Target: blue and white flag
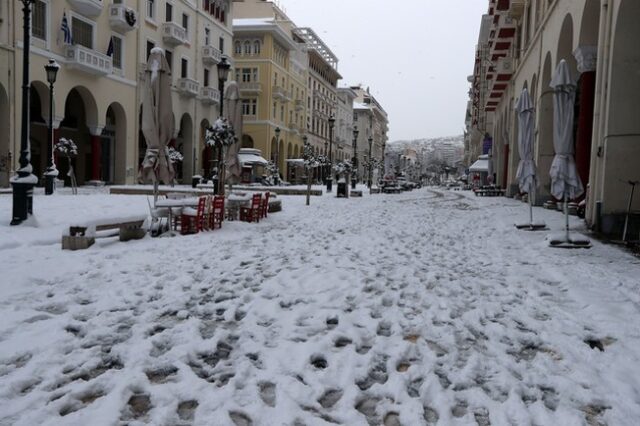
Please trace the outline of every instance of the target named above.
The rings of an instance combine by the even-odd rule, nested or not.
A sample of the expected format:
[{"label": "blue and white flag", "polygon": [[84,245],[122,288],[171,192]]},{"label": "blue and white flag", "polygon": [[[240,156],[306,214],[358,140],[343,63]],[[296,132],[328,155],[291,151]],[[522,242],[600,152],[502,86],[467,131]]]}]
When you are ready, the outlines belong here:
[{"label": "blue and white flag", "polygon": [[73,44],[73,42],[71,30],[68,24],[68,21],[66,16],[66,12],[63,12],[63,15],[60,30],[62,33],[64,37],[63,42],[64,40],[64,44],[69,45]]}]

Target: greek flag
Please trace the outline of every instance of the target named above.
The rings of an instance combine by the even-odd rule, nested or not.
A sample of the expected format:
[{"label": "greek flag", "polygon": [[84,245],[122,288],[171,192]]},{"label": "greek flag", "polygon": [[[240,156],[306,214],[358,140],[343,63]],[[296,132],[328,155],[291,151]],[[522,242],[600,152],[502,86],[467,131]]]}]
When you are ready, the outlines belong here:
[{"label": "greek flag", "polygon": [[64,44],[71,45],[73,42],[71,30],[69,27],[68,22],[66,15],[66,11],[63,14],[60,31],[61,31],[64,37]]},{"label": "greek flag", "polygon": [[114,51],[113,37],[110,37],[110,41],[108,47],[107,53],[106,53],[108,57],[113,57]]}]

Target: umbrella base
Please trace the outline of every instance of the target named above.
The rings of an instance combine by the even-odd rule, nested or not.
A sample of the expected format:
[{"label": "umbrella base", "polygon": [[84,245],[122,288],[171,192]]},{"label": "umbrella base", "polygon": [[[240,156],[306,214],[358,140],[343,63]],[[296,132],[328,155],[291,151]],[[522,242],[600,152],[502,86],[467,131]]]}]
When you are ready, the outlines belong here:
[{"label": "umbrella base", "polygon": [[519,224],[515,224],[515,228],[526,231],[534,231],[547,230],[546,224],[542,222],[543,223],[533,223]]},{"label": "umbrella base", "polygon": [[585,248],[587,249],[592,247],[590,240],[585,237],[580,236],[578,237],[569,237],[568,241],[565,237],[559,238],[553,238],[549,239],[549,247],[570,249],[577,248]]}]

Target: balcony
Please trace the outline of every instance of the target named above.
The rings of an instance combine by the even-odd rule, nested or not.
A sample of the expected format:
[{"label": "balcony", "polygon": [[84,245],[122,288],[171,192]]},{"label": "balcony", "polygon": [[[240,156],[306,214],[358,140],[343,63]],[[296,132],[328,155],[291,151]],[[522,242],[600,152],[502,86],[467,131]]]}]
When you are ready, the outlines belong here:
[{"label": "balcony", "polygon": [[220,50],[214,47],[210,46],[202,46],[202,59],[204,64],[209,65],[216,65],[221,62],[222,55]]},{"label": "balcony", "polygon": [[208,104],[220,104],[220,93],[217,89],[210,87],[202,87],[200,91],[200,98],[203,103]]},{"label": "balcony", "polygon": [[279,86],[273,86],[273,98],[281,101],[282,102],[287,102],[291,100],[291,98],[288,92],[283,88]]},{"label": "balcony", "polygon": [[300,132],[299,128],[296,123],[292,123],[294,122],[288,124],[288,125],[290,132],[295,133],[293,134],[297,134]]},{"label": "balcony", "polygon": [[114,4],[110,6],[109,13],[109,20],[111,28],[116,31],[124,33],[134,29],[136,26],[138,17],[135,10],[127,7],[122,4]]},{"label": "balcony", "polygon": [[509,11],[508,12],[510,17],[514,18],[515,19],[519,19],[524,15],[525,5],[525,0],[511,0],[510,3]]},{"label": "balcony", "polygon": [[251,94],[258,95],[262,93],[262,87],[261,83],[257,82],[239,82],[239,89],[242,94]]},{"label": "balcony", "polygon": [[162,30],[163,38],[164,42],[170,45],[174,46],[178,45],[183,44],[187,41],[187,35],[185,29],[181,26],[171,22],[162,24]]},{"label": "balcony", "polygon": [[178,91],[182,96],[189,97],[196,97],[199,93],[199,83],[193,79],[187,78],[178,79],[177,84]]},{"label": "balcony", "polygon": [[78,69],[93,75],[106,75],[112,72],[112,58],[81,45],[74,45],[72,46],[67,46],[65,52],[65,57],[70,68]]},{"label": "balcony", "polygon": [[77,12],[85,16],[89,17],[94,18],[100,15],[102,11],[103,7],[103,0],[68,0],[68,2],[73,9]]},{"label": "balcony", "polygon": [[255,115],[243,115],[243,122],[256,122],[258,119],[259,118]]}]

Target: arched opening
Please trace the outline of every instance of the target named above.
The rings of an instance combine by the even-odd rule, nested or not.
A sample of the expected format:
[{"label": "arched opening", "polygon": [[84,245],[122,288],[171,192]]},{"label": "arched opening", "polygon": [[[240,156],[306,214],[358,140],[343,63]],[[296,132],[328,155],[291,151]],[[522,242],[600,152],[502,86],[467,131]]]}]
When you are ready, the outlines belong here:
[{"label": "arched opening", "polygon": [[208,179],[212,177],[213,168],[217,166],[217,157],[214,148],[206,144],[206,129],[210,127],[209,120],[203,119],[200,125],[200,135],[201,157],[201,168],[203,171],[203,176]]},{"label": "arched opening", "polygon": [[270,148],[270,152],[268,153],[268,157],[271,161],[275,161],[275,158],[277,150],[277,144],[276,139],[274,136],[271,140]]},{"label": "arched opening", "polygon": [[138,121],[138,159],[137,163],[139,171],[140,170],[145,156],[146,150],[146,140],[143,133],[142,128],[142,123],[143,105],[140,105]]},{"label": "arched opening", "polygon": [[[64,112],[64,118],[60,125],[60,136],[74,141],[78,148],[77,157],[73,160],[75,173],[78,185],[82,185],[90,181],[101,181],[101,151],[100,134],[102,130],[98,127],[97,112],[97,105],[90,91],[84,87],[78,86],[70,91],[66,98]],[[64,162],[60,170],[60,176],[64,177],[65,181],[69,179],[67,175],[67,166]]]},{"label": "arched opening", "polygon": [[254,148],[254,142],[252,137],[246,134],[244,134],[242,135],[241,144],[241,148]]},{"label": "arched opening", "polygon": [[31,83],[30,98],[30,136],[31,164],[33,168],[33,174],[39,179],[39,183],[43,185],[43,174],[47,166],[47,144],[49,140],[48,127],[47,121],[49,108],[48,107],[49,98],[47,86],[41,82],[36,81]]},{"label": "arched opening", "polygon": [[9,115],[9,102],[7,93],[3,85],[0,83],[0,127],[5,133],[6,137],[0,138],[0,187],[9,187],[9,178],[12,167],[12,161],[10,157],[10,153],[11,149],[10,145],[9,136],[11,133]]},{"label": "arched opening", "polygon": [[[186,113],[181,117],[178,135],[176,141],[177,150],[183,153],[183,159],[182,166],[179,170],[180,174],[175,178],[183,183],[190,183],[192,175],[196,174],[196,147],[194,143],[193,130],[193,123],[190,114]],[[204,141],[204,131],[201,127],[201,137]]]},{"label": "arched opening", "polygon": [[281,139],[279,142],[278,151],[278,166],[279,170],[284,171],[286,170],[285,166],[286,162],[285,155],[285,144],[284,140]]},{"label": "arched opening", "polygon": [[126,174],[126,165],[125,161],[126,157],[126,114],[123,107],[118,103],[112,103],[107,109],[105,125],[101,137],[101,180],[108,183],[124,183]]},{"label": "arched opening", "polygon": [[[290,162],[285,162],[287,180],[290,181],[292,180],[294,169]],[[288,143],[287,150],[287,154],[286,159],[291,159],[293,154],[293,147],[291,143]]]},{"label": "arched opening", "polygon": [[538,98],[536,112],[538,123],[538,132],[535,138],[535,147],[534,152],[537,166],[539,186],[535,201],[536,205],[540,205],[550,198],[550,179],[549,172],[554,155],[553,140],[553,91],[550,86],[552,75],[552,60],[551,53],[547,52],[543,66],[540,84],[540,94]]},{"label": "arched opening", "polygon": [[[597,155],[603,162],[601,192],[597,197],[602,200],[602,210],[605,215],[623,212],[627,207],[629,187],[620,183],[640,179],[640,170],[637,166],[640,162],[640,120],[638,116],[640,109],[640,80],[637,73],[640,68],[640,50],[637,45],[640,38],[640,26],[636,20],[640,13],[640,2],[633,0],[623,0],[620,4],[612,42],[610,73],[608,78],[609,90],[607,120],[599,141],[603,144],[596,148]],[[634,197],[633,210],[640,211],[640,197]],[[616,224],[621,233],[623,216],[618,214]],[[603,228],[608,221],[603,217]]]},{"label": "arched opening", "polygon": [[[573,51],[579,74],[576,96],[576,106],[577,110],[575,142],[575,159],[578,173],[585,188],[589,182],[591,163],[591,152],[594,116],[596,73],[596,61],[599,27],[600,8],[597,1],[587,1],[583,12],[578,43],[578,47]],[[580,198],[585,198],[586,194]]]}]

